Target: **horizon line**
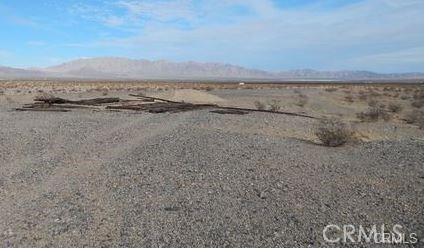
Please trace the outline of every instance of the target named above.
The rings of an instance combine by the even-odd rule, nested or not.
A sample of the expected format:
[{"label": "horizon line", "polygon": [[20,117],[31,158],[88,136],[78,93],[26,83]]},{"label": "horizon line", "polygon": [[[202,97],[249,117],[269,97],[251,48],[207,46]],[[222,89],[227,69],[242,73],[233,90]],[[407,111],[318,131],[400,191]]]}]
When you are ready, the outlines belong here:
[{"label": "horizon line", "polygon": [[245,66],[231,63],[223,62],[206,61],[186,60],[181,61],[175,60],[165,59],[158,59],[136,58],[127,57],[121,56],[105,56],[91,57],[81,56],[81,57],[70,59],[50,65],[46,66],[19,66],[0,64],[0,67],[6,67],[14,69],[29,70],[42,70],[62,65],[80,60],[107,59],[120,59],[136,61],[161,62],[165,62],[177,64],[189,63],[206,64],[213,64],[240,67],[244,69],[254,70],[273,74],[278,73],[290,72],[297,71],[303,71],[326,72],[366,72],[385,75],[383,74],[424,74],[424,72],[417,71],[397,72],[384,72],[372,70],[360,69],[324,69],[302,68],[290,69],[272,70],[268,70]]}]

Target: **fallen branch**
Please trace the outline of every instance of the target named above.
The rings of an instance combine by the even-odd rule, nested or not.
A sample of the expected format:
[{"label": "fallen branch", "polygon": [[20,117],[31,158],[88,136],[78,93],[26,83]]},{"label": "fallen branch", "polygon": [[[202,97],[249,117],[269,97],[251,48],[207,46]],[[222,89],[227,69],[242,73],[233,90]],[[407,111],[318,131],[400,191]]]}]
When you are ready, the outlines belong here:
[{"label": "fallen branch", "polygon": [[[320,119],[318,118],[313,116],[302,114],[290,112],[277,111],[267,110],[262,110],[246,108],[232,107],[228,107],[216,105],[207,105],[206,103],[207,107],[226,110],[242,111],[255,112],[260,112],[278,114],[279,114],[302,117],[314,119]],[[162,101],[163,102],[178,104],[186,104],[197,105],[197,106],[200,104],[184,103],[178,102],[165,99],[161,98],[144,96],[145,95],[134,94],[130,94],[130,96],[146,99]],[[138,109],[136,110],[140,110],[142,109]]]},{"label": "fallen branch", "polygon": [[17,108],[14,110],[19,111],[35,111],[40,112],[38,111],[51,112],[70,112],[70,110],[61,108]]},{"label": "fallen branch", "polygon": [[129,96],[131,96],[144,99],[156,101],[156,100],[164,102],[173,103],[182,103],[180,102],[174,101],[161,98],[153,97],[146,96],[138,94],[129,94]]},{"label": "fallen branch", "polygon": [[78,100],[74,101],[56,97],[41,97],[33,99],[36,101],[51,104],[66,104],[66,103],[70,104],[81,105],[96,105],[110,103],[115,103],[120,101],[120,98],[96,98],[92,99]]},{"label": "fallen branch", "polygon": [[237,110],[253,112],[260,112],[269,113],[286,115],[302,117],[314,119],[320,119],[318,118],[313,116],[302,114],[290,112],[277,111],[267,110],[262,110],[246,108],[233,107],[229,107],[217,106],[216,108],[220,109]]},{"label": "fallen branch", "polygon": [[209,111],[212,113],[225,114],[242,115],[248,114],[250,112],[240,110],[226,109],[218,109],[214,110]]},{"label": "fallen branch", "polygon": [[111,106],[107,106],[106,109],[121,109],[141,111],[146,111],[150,113],[159,113],[170,112],[174,113],[179,112],[195,110],[199,109],[212,108],[216,107],[216,105],[208,104],[201,104],[181,103],[159,102],[156,103],[144,104],[127,105]]},{"label": "fallen branch", "polygon": [[28,108],[34,109],[51,108],[74,109],[96,109],[96,107],[88,106],[84,106],[72,104],[52,104],[41,102],[35,102],[37,103],[27,104],[23,105],[23,108],[29,109]]},{"label": "fallen branch", "polygon": [[140,98],[142,102],[151,102],[153,103],[141,104],[129,104],[132,102],[138,102],[133,100],[122,100],[119,98],[99,98],[80,100],[74,101],[56,97],[43,97],[35,98],[36,103],[24,105],[23,108],[15,109],[18,111],[43,111],[66,112],[71,111],[68,109],[79,108],[90,108],[88,107],[82,107],[77,105],[86,105],[93,106],[103,104],[120,102],[121,105],[112,105],[106,106],[106,109],[113,110],[120,110],[118,109],[141,111],[146,111],[150,113],[160,113],[169,112],[173,113],[187,111],[206,109],[216,109],[211,112],[223,114],[243,114],[251,112],[259,112],[295,116],[314,119],[320,119],[309,115],[290,112],[275,111],[269,110],[264,110],[245,108],[220,106],[215,104],[199,104],[180,102],[160,98],[134,94],[130,94],[130,96]]}]

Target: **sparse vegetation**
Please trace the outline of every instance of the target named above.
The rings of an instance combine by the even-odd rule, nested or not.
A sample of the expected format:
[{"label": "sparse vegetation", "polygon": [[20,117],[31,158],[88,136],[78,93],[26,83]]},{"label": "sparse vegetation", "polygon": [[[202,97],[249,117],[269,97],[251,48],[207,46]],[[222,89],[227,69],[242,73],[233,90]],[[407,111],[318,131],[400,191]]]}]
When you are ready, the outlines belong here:
[{"label": "sparse vegetation", "polygon": [[412,102],[411,105],[412,107],[417,108],[422,108],[424,105],[424,100],[422,100],[418,99],[418,100]]},{"label": "sparse vegetation", "polygon": [[355,102],[354,101],[354,99],[352,95],[346,95],[344,98],[345,101],[351,103]]},{"label": "sparse vegetation", "polygon": [[337,119],[324,119],[319,122],[317,128],[316,126],[315,134],[322,143],[323,145],[331,147],[335,147],[344,145],[353,135],[353,131],[349,128],[347,124]]},{"label": "sparse vegetation", "polygon": [[357,119],[358,117],[361,121],[368,122],[374,122],[379,120],[383,120],[387,121],[390,119],[390,115],[388,113],[382,106],[377,106],[379,107],[369,107],[369,109],[367,111],[363,112],[357,114]]},{"label": "sparse vegetation", "polygon": [[382,94],[384,95],[382,96],[388,97],[392,97],[392,94],[390,92],[386,92]]},{"label": "sparse vegetation", "polygon": [[369,95],[373,97],[377,97],[381,96],[381,94],[373,90],[372,89],[369,93]]},{"label": "sparse vegetation", "polygon": [[362,101],[366,101],[368,99],[368,95],[367,92],[363,91],[361,91],[357,94],[359,94],[358,98]]},{"label": "sparse vegetation", "polygon": [[10,104],[10,103],[14,103],[15,102],[12,98],[7,96],[6,98],[6,102]]},{"label": "sparse vegetation", "polygon": [[260,110],[264,110],[266,109],[266,105],[262,102],[260,101],[255,101],[254,104],[256,108],[256,109]]},{"label": "sparse vegetation", "polygon": [[424,89],[417,89],[414,93],[413,98],[416,100],[423,100],[424,102]]},{"label": "sparse vegetation", "polygon": [[281,108],[281,101],[275,100],[271,100],[268,105],[269,105],[269,108],[270,110],[275,112],[280,110]]},{"label": "sparse vegetation", "polygon": [[405,116],[404,120],[409,124],[413,124],[418,126],[420,129],[424,129],[424,111],[422,110],[417,110],[419,111],[414,111],[408,112]]},{"label": "sparse vegetation", "polygon": [[376,107],[378,103],[376,100],[372,99],[373,100],[368,101],[368,106],[372,107]]},{"label": "sparse vegetation", "polygon": [[424,89],[420,88],[422,89],[419,89],[415,90],[413,97],[414,101],[411,104],[412,107],[417,108],[422,108],[424,105]]},{"label": "sparse vegetation", "polygon": [[397,113],[401,111],[402,110],[402,106],[400,104],[396,103],[390,103],[388,106],[388,110],[393,113]]},{"label": "sparse vegetation", "polygon": [[42,101],[46,99],[52,98],[56,97],[54,95],[47,93],[43,93],[36,95],[35,98],[37,101]]},{"label": "sparse vegetation", "polygon": [[296,89],[292,91],[295,93],[293,94],[301,94],[303,93],[299,90],[301,89]]},{"label": "sparse vegetation", "polygon": [[333,87],[331,88],[326,88],[325,91],[330,92],[334,92],[338,90],[338,88]]},{"label": "sparse vegetation", "polygon": [[308,100],[308,97],[305,95],[300,93],[297,98],[296,102],[295,103],[296,106],[303,107],[307,104]]}]

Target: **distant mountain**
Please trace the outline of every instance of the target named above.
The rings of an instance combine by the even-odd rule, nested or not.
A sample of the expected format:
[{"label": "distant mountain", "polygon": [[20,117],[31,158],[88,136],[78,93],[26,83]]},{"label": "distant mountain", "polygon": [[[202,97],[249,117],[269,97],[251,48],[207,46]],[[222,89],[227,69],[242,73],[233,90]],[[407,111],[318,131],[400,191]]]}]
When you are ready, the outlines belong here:
[{"label": "distant mountain", "polygon": [[366,71],[319,71],[307,69],[303,70],[294,70],[275,73],[260,70],[250,69],[234,65],[215,63],[183,62],[179,63],[161,60],[157,61],[125,59],[127,58],[104,57],[102,58],[80,59],[61,64],[56,66],[40,69],[19,69],[8,67],[0,67],[0,78],[32,78],[36,79],[41,78],[67,78],[90,79],[195,79],[199,80],[204,79],[229,80],[366,80],[389,79],[424,79],[424,73],[404,73],[382,74]]},{"label": "distant mountain", "polygon": [[86,78],[114,78],[137,79],[175,79],[224,78],[250,78],[254,79],[273,78],[274,74],[267,72],[258,70],[248,69],[238,66],[225,64],[213,63],[186,62],[178,63],[161,60],[160,61],[134,60],[122,58],[95,58],[91,59],[80,59],[45,69],[46,72],[59,76]]},{"label": "distant mountain", "polygon": [[42,78],[47,76],[47,74],[46,73],[42,71],[32,70],[20,69],[8,67],[0,66],[0,79],[5,78],[5,79],[14,78]]},{"label": "distant mountain", "polygon": [[277,73],[277,78],[294,79],[316,79],[339,80],[348,80],[381,79],[424,79],[424,73],[401,73],[381,74],[373,72],[367,71],[350,71],[346,70],[342,71],[319,71],[306,69],[304,70],[294,70],[283,72]]}]

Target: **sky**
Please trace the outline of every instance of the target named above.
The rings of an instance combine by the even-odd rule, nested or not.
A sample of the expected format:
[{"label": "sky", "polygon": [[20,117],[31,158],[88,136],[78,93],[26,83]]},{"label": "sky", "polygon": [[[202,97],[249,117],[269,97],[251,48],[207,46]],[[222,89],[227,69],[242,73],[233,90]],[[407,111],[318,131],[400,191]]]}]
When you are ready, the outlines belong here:
[{"label": "sky", "polygon": [[19,67],[46,67],[79,58],[102,57],[126,57],[134,59],[211,62],[226,63],[270,71],[280,71],[296,69],[339,70],[369,70],[377,72],[424,72],[424,0],[88,0],[84,1],[72,0],[0,0],[0,65]]}]

